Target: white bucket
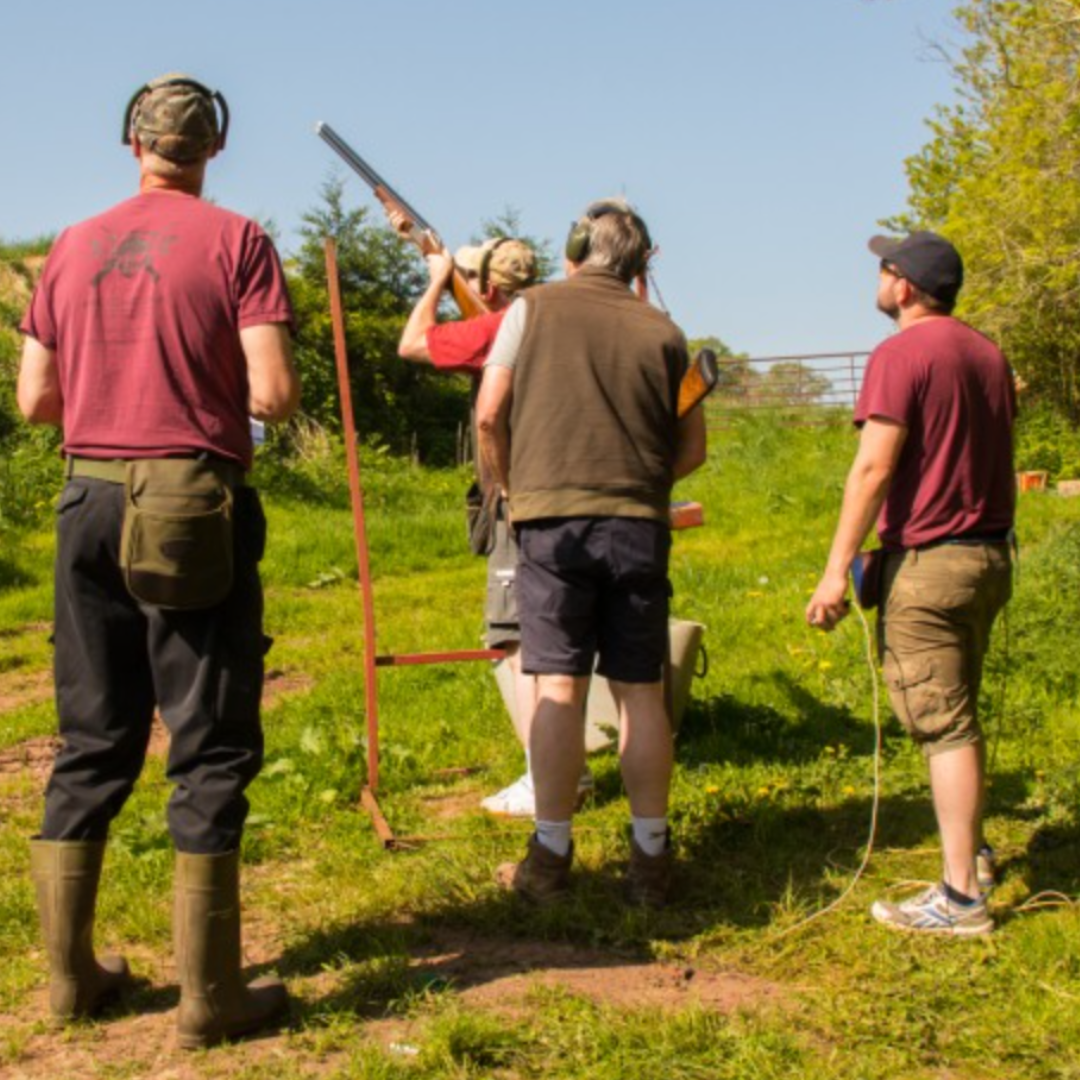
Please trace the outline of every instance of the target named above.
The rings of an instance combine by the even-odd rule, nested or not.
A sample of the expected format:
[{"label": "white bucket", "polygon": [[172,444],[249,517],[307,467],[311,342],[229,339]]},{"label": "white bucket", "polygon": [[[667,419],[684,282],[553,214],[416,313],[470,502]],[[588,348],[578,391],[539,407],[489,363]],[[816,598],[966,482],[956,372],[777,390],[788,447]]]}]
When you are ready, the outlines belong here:
[{"label": "white bucket", "polygon": [[[677,733],[690,696],[692,681],[702,647],[704,625],[693,621],[674,619],[669,621],[669,635],[672,717],[673,732]],[[618,711],[607,679],[595,674],[591,681],[586,711],[586,750],[590,752],[608,747],[616,740],[618,732]],[[505,660],[499,660],[492,667],[506,708],[516,729],[517,709],[511,670]]]}]

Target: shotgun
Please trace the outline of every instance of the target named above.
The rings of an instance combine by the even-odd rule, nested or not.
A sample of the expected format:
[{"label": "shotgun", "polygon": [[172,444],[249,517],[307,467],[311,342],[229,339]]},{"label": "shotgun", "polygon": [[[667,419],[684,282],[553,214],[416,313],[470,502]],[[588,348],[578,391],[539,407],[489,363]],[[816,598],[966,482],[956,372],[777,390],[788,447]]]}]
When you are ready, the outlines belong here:
[{"label": "shotgun", "polygon": [[680,420],[708,396],[717,384],[719,376],[717,357],[714,351],[704,347],[695,356],[680,383],[677,407],[677,415]]},{"label": "shotgun", "polygon": [[[326,123],[318,122],[315,131],[369,187],[388,213],[396,209],[408,219],[408,230],[400,234],[414,243],[423,255],[444,252],[446,248],[434,228]],[[487,313],[488,307],[455,266],[450,280],[450,290],[463,316],[468,318]]]}]

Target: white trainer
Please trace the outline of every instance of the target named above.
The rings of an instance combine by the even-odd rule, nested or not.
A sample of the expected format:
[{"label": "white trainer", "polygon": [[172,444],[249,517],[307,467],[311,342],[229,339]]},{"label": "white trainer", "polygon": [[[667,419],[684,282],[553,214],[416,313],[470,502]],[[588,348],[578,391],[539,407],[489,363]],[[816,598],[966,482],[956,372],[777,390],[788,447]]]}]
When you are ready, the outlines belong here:
[{"label": "white trainer", "polygon": [[[482,809],[494,815],[515,818],[534,818],[536,811],[535,791],[532,778],[529,773],[525,773],[511,784],[494,794],[483,799],[480,804]],[[590,770],[586,767],[579,779],[577,792],[579,809],[595,788],[595,780]]]},{"label": "white trainer", "polygon": [[531,818],[535,816],[535,792],[531,775],[526,773],[511,784],[494,794],[484,798],[480,804],[482,809],[494,815],[516,818]]}]

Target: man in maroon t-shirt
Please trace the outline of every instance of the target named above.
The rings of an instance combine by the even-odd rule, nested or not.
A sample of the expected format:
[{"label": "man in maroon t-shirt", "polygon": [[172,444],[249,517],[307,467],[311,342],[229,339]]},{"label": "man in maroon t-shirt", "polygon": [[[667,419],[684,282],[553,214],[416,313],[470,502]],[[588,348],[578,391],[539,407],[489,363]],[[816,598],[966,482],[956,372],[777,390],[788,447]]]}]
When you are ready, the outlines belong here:
[{"label": "man in maroon t-shirt", "polygon": [[805,613],[809,624],[830,631],[846,614],[847,575],[875,521],[884,550],[878,635],[884,675],[895,712],[927,757],[934,805],[943,844],[943,881],[905,903],[876,902],[871,911],[876,920],[891,928],[966,936],[987,933],[994,927],[985,902],[993,883],[992,851],[983,843],[984,743],[977,716],[979,685],[992,624],[1011,593],[1010,545],[1016,500],[1011,448],[1015,398],[1013,375],[997,346],[951,315],[964,275],[960,255],[948,241],[932,232],[917,232],[899,241],[875,236],[869,249],[881,259],[877,305],[900,329],[870,356],[854,418],[861,431],[859,450],[847,480],[841,513],[826,569]]},{"label": "man in maroon t-shirt", "polygon": [[62,745],[47,786],[42,833],[31,843],[31,865],[49,960],[51,1011],[61,1019],[90,1015],[131,980],[122,957],[95,959],[92,942],[95,900],[108,830],[141,773],[156,706],[170,733],[168,827],[177,851],[174,939],[182,993],[177,1023],[180,1046],[198,1048],[266,1026],[285,1015],[289,997],[274,978],[242,982],[238,886],[239,848],[248,806],[244,790],[262,766],[263,740],[259,711],[263,674],[262,593],[258,570],[267,527],[257,493],[244,482],[253,457],[249,418],[283,420],[298,406],[299,386],[291,355],[292,311],[281,265],[270,239],[257,224],[200,199],[207,163],[224,145],[228,113],[222,96],[183,75],[168,75],[143,86],[129,103],[123,133],[140,165],[139,194],[63,232],[54,245],[22,326],[25,340],[18,384],[18,404],[28,421],[62,426],[67,479],[58,508],[54,628],[56,699]]},{"label": "man in maroon t-shirt", "polygon": [[[518,293],[536,280],[536,257],[528,245],[517,239],[492,239],[479,246],[461,247],[452,259],[448,253],[427,256],[430,284],[409,315],[399,346],[399,354],[405,359],[429,363],[442,372],[467,374],[474,379],[474,393],[506,309]],[[535,813],[535,794],[528,752],[531,723],[536,703],[536,679],[522,673],[520,663],[520,633],[516,595],[517,547],[500,507],[493,550],[488,558],[487,600],[485,610],[488,648],[505,648],[514,686],[516,733],[526,754],[526,770],[518,779],[480,802],[483,809],[501,816],[532,818]],[[489,313],[465,320],[438,322],[438,309],[455,265],[489,308]],[[579,783],[579,798],[593,788],[592,773],[585,769]],[[401,213],[390,213],[391,222],[399,231],[408,227],[407,219]],[[491,481],[481,474],[481,486]]]}]

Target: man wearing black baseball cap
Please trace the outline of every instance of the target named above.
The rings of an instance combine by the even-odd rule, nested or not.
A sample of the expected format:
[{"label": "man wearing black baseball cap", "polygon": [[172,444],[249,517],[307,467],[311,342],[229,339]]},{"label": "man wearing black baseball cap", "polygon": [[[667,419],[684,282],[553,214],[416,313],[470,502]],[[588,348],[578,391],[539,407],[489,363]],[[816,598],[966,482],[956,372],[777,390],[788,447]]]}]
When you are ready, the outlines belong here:
[{"label": "man wearing black baseball cap", "polygon": [[878,347],[869,359],[854,418],[861,432],[859,449],[847,480],[840,517],[825,572],[805,612],[809,624],[830,631],[847,613],[847,576],[875,520],[882,547],[878,642],[892,707],[927,757],[933,800],[943,846],[943,881],[903,904],[879,901],[871,908],[874,919],[891,928],[965,936],[988,933],[994,927],[985,902],[992,883],[992,852],[983,843],[984,743],[977,716],[979,684],[992,624],[1011,593],[1010,545],[1015,499],[1011,444],[1015,402],[1013,376],[997,345],[951,315],[963,280],[963,260],[949,240],[922,230],[899,240],[878,236],[868,246],[880,260],[877,307],[896,322],[900,331]]}]

